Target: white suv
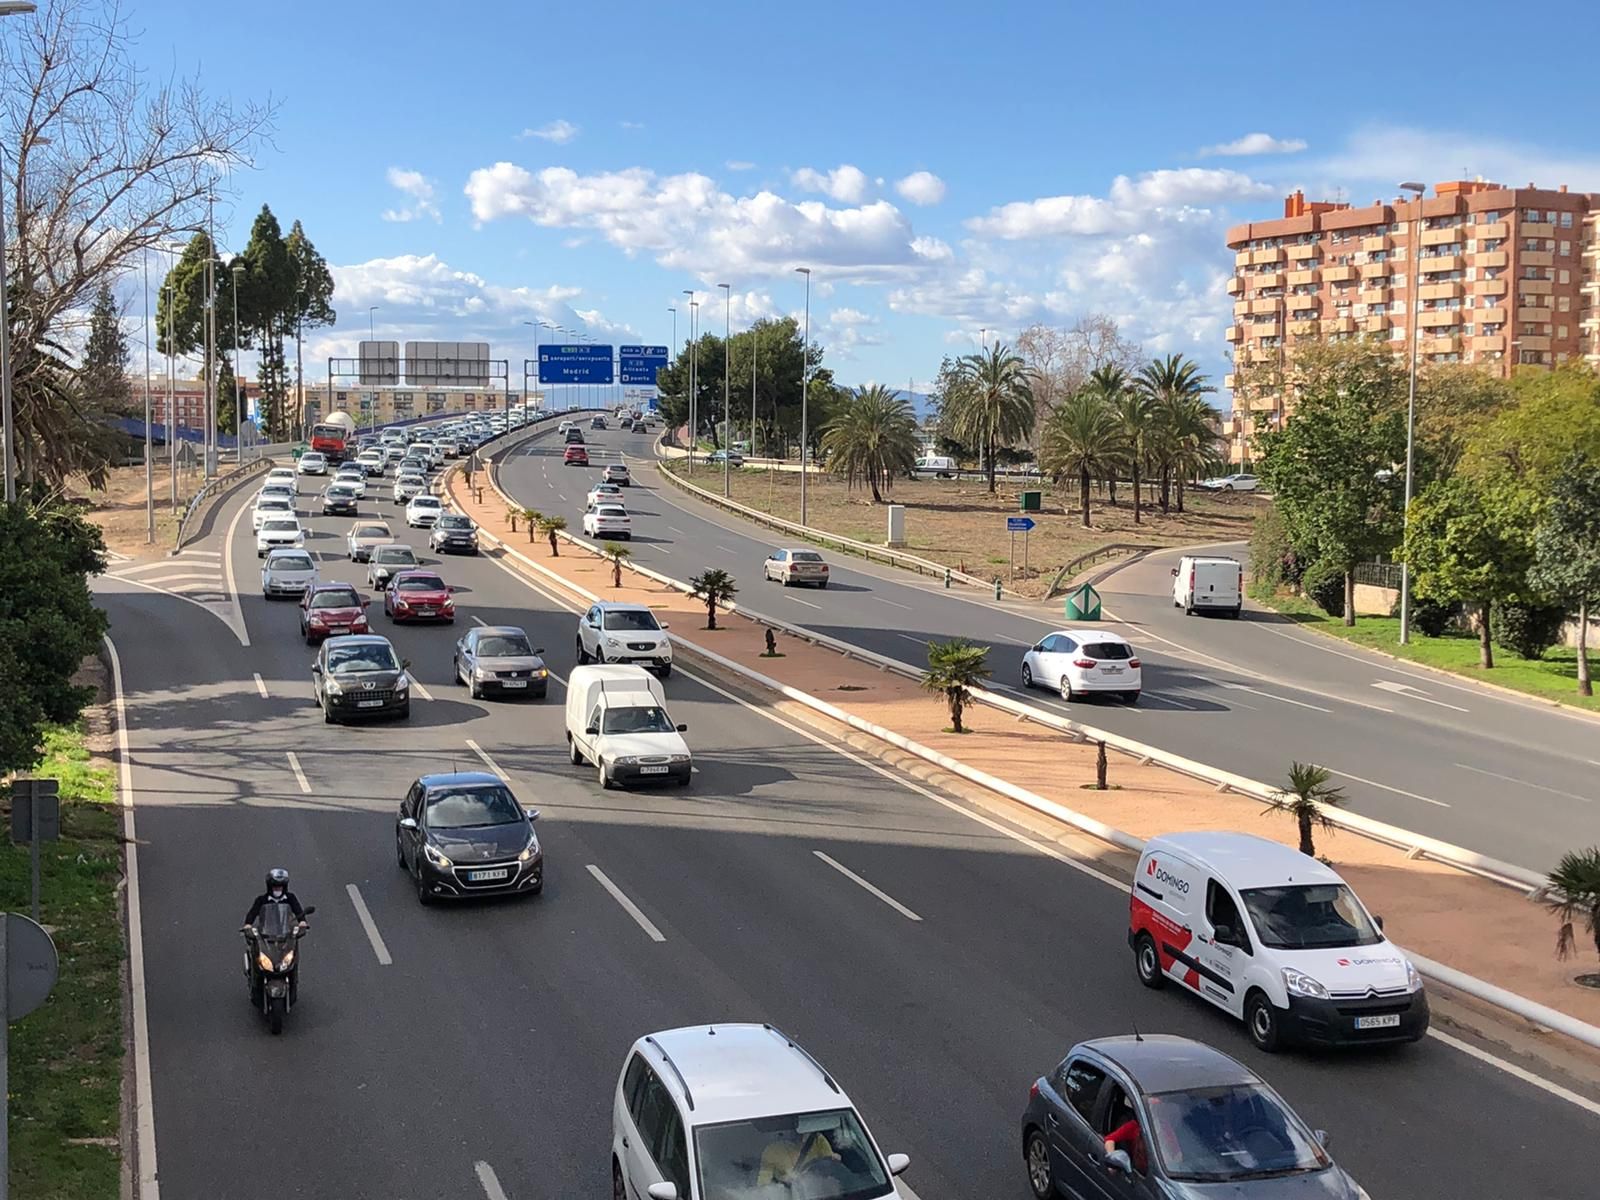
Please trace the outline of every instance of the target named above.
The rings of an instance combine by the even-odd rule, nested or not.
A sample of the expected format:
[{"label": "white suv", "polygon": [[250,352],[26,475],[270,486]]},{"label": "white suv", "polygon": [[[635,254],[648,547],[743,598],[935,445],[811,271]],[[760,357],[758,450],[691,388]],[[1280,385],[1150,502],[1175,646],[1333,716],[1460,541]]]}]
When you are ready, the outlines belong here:
[{"label": "white suv", "polygon": [[686,1027],[647,1035],[633,1045],[614,1094],[612,1164],[613,1196],[657,1200],[721,1200],[725,1197],[850,1197],[854,1200],[904,1197],[893,1180],[910,1165],[906,1154],[883,1155],[850,1100],[824,1068],[795,1042],[768,1025],[733,1024]]},{"label": "white suv", "polygon": [[671,674],[672,648],[666,627],[659,623],[653,611],[646,605],[603,601],[594,605],[580,617],[576,641],[576,658],[581,665],[589,662],[637,664],[665,678]]},{"label": "white suv", "polygon": [[589,506],[582,519],[582,527],[584,535],[597,539],[618,539],[631,541],[631,521],[625,509],[616,503],[605,502]]}]

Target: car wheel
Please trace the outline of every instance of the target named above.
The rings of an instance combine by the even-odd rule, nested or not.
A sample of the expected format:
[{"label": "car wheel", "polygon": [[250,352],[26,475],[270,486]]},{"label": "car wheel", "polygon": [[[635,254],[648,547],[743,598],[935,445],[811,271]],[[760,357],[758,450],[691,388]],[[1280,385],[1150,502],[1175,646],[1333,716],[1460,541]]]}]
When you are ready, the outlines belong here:
[{"label": "car wheel", "polygon": [[1037,1200],[1052,1200],[1056,1195],[1047,1142],[1040,1131],[1032,1129],[1027,1138],[1025,1156],[1029,1186]]},{"label": "car wheel", "polygon": [[423,908],[433,905],[433,897],[428,891],[420,869],[415,875],[415,879],[418,902]]},{"label": "car wheel", "polygon": [[1070,703],[1075,699],[1069,677],[1063,675],[1060,680],[1058,689],[1061,700],[1065,702]]},{"label": "car wheel", "polygon": [[337,719],[331,708],[323,701],[319,699],[319,703],[322,707],[325,724],[337,724]]},{"label": "car wheel", "polygon": [[585,665],[589,660],[588,656],[584,648],[580,635],[575,640],[576,660],[579,665]]},{"label": "car wheel", "polygon": [[1141,691],[1131,691],[1123,694],[1123,698],[1126,704],[1137,705],[1141,696]]},{"label": "car wheel", "polygon": [[1162,970],[1156,945],[1152,937],[1147,933],[1141,933],[1135,941],[1135,955],[1136,971],[1141,983],[1148,988],[1158,990],[1164,987],[1166,977]]},{"label": "car wheel", "polygon": [[612,1173],[613,1183],[613,1200],[627,1200],[626,1188],[619,1165],[614,1160]]},{"label": "car wheel", "polygon": [[1239,605],[1234,607],[1230,612],[1230,618],[1236,620],[1240,619],[1242,611],[1242,603]]},{"label": "car wheel", "polygon": [[603,758],[597,758],[597,773],[600,786],[604,790],[609,790],[615,787],[615,782],[611,777],[605,764]]},{"label": "car wheel", "polygon": [[484,694],[482,689],[475,681],[469,680],[467,685],[469,693],[469,698],[473,700],[478,700],[482,699]]},{"label": "car wheel", "polygon": [[1030,665],[1024,661],[1021,670],[1021,678],[1022,686],[1026,689],[1031,689],[1034,685],[1034,681],[1032,671]]},{"label": "car wheel", "polygon": [[404,721],[408,720],[410,713],[410,704],[408,699],[405,705],[398,711],[397,720]]},{"label": "car wheel", "polygon": [[785,587],[789,587],[791,583],[791,579],[787,572],[784,572],[780,577],[780,583]]},{"label": "car wheel", "polygon": [[1226,492],[1231,492],[1234,490],[1234,486],[1230,483],[1228,484],[1224,484],[1222,490]]},{"label": "car wheel", "polygon": [[817,585],[820,590],[825,590],[828,586],[828,580],[822,580]]},{"label": "car wheel", "polygon": [[670,677],[672,673],[672,667],[670,663],[659,669],[658,677],[664,680]]},{"label": "car wheel", "polygon": [[1276,1010],[1266,995],[1259,991],[1252,991],[1245,1001],[1245,1020],[1249,1036],[1258,1049],[1268,1053],[1276,1052],[1281,1044],[1281,1032]]},{"label": "car wheel", "polygon": [[402,839],[398,831],[396,832],[396,849],[398,866],[402,869],[406,869],[408,864],[405,857]]},{"label": "car wheel", "polygon": [[572,765],[581,765],[583,761],[583,756],[577,745],[575,739],[568,735],[569,759]]}]

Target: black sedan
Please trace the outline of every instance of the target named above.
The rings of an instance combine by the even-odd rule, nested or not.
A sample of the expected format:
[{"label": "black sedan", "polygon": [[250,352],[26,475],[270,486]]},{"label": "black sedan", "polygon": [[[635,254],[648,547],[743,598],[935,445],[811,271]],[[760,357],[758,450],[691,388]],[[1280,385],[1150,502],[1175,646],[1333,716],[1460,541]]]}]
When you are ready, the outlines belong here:
[{"label": "black sedan", "polygon": [[357,515],[358,499],[354,488],[339,484],[332,484],[324,490],[321,499],[321,511],[323,515]]},{"label": "black sedan", "polygon": [[439,516],[429,536],[429,545],[432,550],[441,553],[465,553],[474,554],[478,552],[477,532],[475,523],[467,516],[447,512]]},{"label": "black sedan", "polygon": [[1231,1200],[1366,1200],[1367,1193],[1326,1154],[1326,1134],[1310,1130],[1274,1090],[1242,1064],[1212,1047],[1185,1038],[1163,1035],[1095,1039],[1075,1046],[1057,1067],[1033,1083],[1021,1124],[1021,1142],[1028,1183],[1037,1200],[1061,1196],[1153,1200],[1205,1200],[1225,1194]]},{"label": "black sedan", "polygon": [[456,644],[453,662],[453,672],[456,679],[468,688],[471,698],[478,699],[488,693],[543,699],[547,696],[549,672],[542,658],[543,648],[534,648],[523,629],[513,626],[485,626],[469,630]]},{"label": "black sedan", "polygon": [[311,667],[315,700],[323,710],[325,722],[331,724],[354,718],[379,717],[408,718],[410,705],[410,682],[405,663],[399,659],[387,638],[375,635],[348,635],[331,637],[324,641]]},{"label": "black sedan", "polygon": [[424,775],[412,783],[399,807],[395,833],[398,866],[412,875],[420,904],[427,905],[438,899],[501,894],[538,895],[544,884],[542,849],[532,826],[538,810],[523,810],[501,778],[483,771]]}]

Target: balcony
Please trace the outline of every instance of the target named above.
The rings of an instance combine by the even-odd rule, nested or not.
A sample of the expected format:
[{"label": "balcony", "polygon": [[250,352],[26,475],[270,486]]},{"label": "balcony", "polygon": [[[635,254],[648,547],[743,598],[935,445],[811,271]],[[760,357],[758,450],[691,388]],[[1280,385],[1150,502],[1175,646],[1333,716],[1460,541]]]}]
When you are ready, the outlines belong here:
[{"label": "balcony", "polygon": [[1551,347],[1551,339],[1547,336],[1536,336],[1528,335],[1514,339],[1514,347],[1519,350],[1534,351],[1548,351]]},{"label": "balcony", "polygon": [[1517,226],[1516,235],[1520,237],[1535,237],[1552,238],[1556,236],[1556,226],[1550,223],[1538,222],[1522,222]]},{"label": "balcony", "polygon": [[1323,281],[1334,282],[1341,282],[1355,280],[1357,272],[1354,266],[1346,264],[1323,267],[1322,275]]},{"label": "balcony", "polygon": [[1367,305],[1383,303],[1388,299],[1388,292],[1386,288],[1379,287],[1363,290],[1359,295],[1360,302]]},{"label": "balcony", "polygon": [[1464,235],[1463,229],[1459,227],[1450,228],[1426,229],[1421,232],[1419,243],[1422,247],[1452,244],[1460,240]]},{"label": "balcony", "polygon": [[1533,279],[1521,279],[1517,281],[1519,294],[1526,295],[1550,295],[1553,290],[1553,284],[1551,280]]},{"label": "balcony", "polygon": [[1360,277],[1364,280],[1387,278],[1393,274],[1393,264],[1387,261],[1362,264],[1359,268]]},{"label": "balcony", "polygon": [[1474,316],[1480,324],[1486,325],[1501,324],[1507,320],[1507,309],[1501,305],[1493,307],[1475,310]]},{"label": "balcony", "polygon": [[1291,271],[1287,273],[1287,284],[1292,287],[1312,285],[1317,282],[1317,270],[1314,266],[1306,269]]},{"label": "balcony", "polygon": [[1350,333],[1355,331],[1357,325],[1353,317],[1342,316],[1329,319],[1323,322],[1323,333]]},{"label": "balcony", "polygon": [[1508,281],[1504,278],[1480,281],[1474,284],[1474,291],[1481,296],[1505,296],[1508,291]]},{"label": "balcony", "polygon": [[1434,310],[1421,312],[1418,325],[1423,329],[1430,329],[1453,326],[1460,324],[1462,320],[1462,312],[1458,310]]},{"label": "balcony", "polygon": [[1242,299],[1235,302],[1233,308],[1233,312],[1236,317],[1248,315],[1250,311],[1250,301]]},{"label": "balcony", "polygon": [[1391,319],[1385,314],[1375,314],[1365,318],[1362,325],[1363,331],[1367,333],[1383,333],[1388,331],[1392,324]]},{"label": "balcony", "polygon": [[1481,353],[1503,353],[1505,349],[1505,336],[1500,334],[1493,335],[1479,335],[1472,338],[1471,347],[1474,352]]},{"label": "balcony", "polygon": [[1234,325],[1228,328],[1225,332],[1225,340],[1231,343],[1235,343],[1241,340],[1244,332],[1240,326]]},{"label": "balcony", "polygon": [[1284,297],[1267,297],[1254,299],[1249,302],[1251,314],[1271,314],[1283,311]]},{"label": "balcony", "polygon": [[1548,325],[1552,319],[1554,310],[1550,308],[1538,307],[1519,307],[1516,312],[1516,319],[1519,323],[1524,322],[1544,324]]},{"label": "balcony", "polygon": [[1419,274],[1434,274],[1460,270],[1464,268],[1464,257],[1459,254],[1448,254],[1421,258],[1419,265]]},{"label": "balcony", "polygon": [[1278,405],[1278,399],[1274,396],[1256,396],[1249,399],[1248,408],[1250,412],[1276,412]]},{"label": "balcony", "polygon": [[1508,264],[1508,256],[1506,251],[1501,250],[1478,252],[1472,256],[1472,266],[1480,268],[1505,268]]},{"label": "balcony", "polygon": [[1505,238],[1509,236],[1509,225],[1504,220],[1492,223],[1474,226],[1470,228],[1474,236],[1481,241]]},{"label": "balcony", "polygon": [[1381,252],[1390,248],[1388,238],[1382,234],[1363,238],[1361,245],[1361,250],[1366,253]]},{"label": "balcony", "polygon": [[1420,352],[1424,354],[1433,354],[1448,353],[1458,351],[1460,347],[1460,338],[1455,335],[1424,337],[1420,343]]},{"label": "balcony", "polygon": [[1291,335],[1300,336],[1314,335],[1318,332],[1319,322],[1315,318],[1291,321],[1288,325],[1288,331]]},{"label": "balcony", "polygon": [[1319,295],[1313,294],[1293,295],[1287,298],[1286,305],[1289,312],[1297,312],[1316,311],[1320,310],[1321,299]]},{"label": "balcony", "polygon": [[[1232,373],[1224,375],[1223,382],[1225,388],[1231,391],[1235,389],[1237,385],[1238,376]],[[1225,419],[1224,424],[1224,432],[1227,433],[1227,427],[1231,422]]]},{"label": "balcony", "polygon": [[1251,252],[1247,250],[1236,252],[1234,263],[1236,268],[1242,268],[1248,266],[1251,261]]},{"label": "balcony", "polygon": [[1236,275],[1228,280],[1225,286],[1226,294],[1233,295],[1238,295],[1244,290],[1244,281],[1242,277]]},{"label": "balcony", "polygon": [[1256,250],[1251,253],[1250,261],[1252,265],[1274,264],[1284,262],[1285,255],[1282,247],[1269,248],[1271,249]]},{"label": "balcony", "polygon": [[1256,292],[1271,288],[1280,288],[1284,286],[1284,274],[1280,272],[1269,272],[1248,276],[1248,281]]},{"label": "balcony", "polygon": [[1319,254],[1319,246],[1313,243],[1291,245],[1285,248],[1286,257],[1291,262],[1296,262],[1316,259]]},{"label": "balcony", "polygon": [[1443,299],[1460,298],[1463,294],[1463,285],[1459,282],[1452,281],[1443,283],[1427,284],[1420,287],[1418,294],[1420,299],[1424,301]]},{"label": "balcony", "polygon": [[1553,265],[1554,257],[1549,251],[1522,251],[1518,256],[1519,265],[1539,267],[1548,267]]}]

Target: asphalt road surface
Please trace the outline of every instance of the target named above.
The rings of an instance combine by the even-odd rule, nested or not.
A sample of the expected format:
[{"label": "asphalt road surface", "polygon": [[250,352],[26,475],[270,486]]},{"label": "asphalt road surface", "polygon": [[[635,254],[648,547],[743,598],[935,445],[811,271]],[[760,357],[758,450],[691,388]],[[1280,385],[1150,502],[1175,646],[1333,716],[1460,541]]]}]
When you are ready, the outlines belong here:
[{"label": "asphalt road surface", "polygon": [[[686,1022],[768,1020],[795,1036],[840,1078],[886,1149],[912,1155],[908,1180],[922,1200],[1026,1195],[1016,1124],[1032,1080],[1078,1039],[1139,1029],[1200,1037],[1247,1061],[1283,1092],[1376,1198],[1587,1197],[1600,1170],[1596,1112],[1437,1038],[1382,1054],[1260,1056],[1235,1024],[1196,1001],[1139,987],[1125,940],[1126,894],[1020,839],[1010,827],[794,730],[678,671],[666,685],[674,718],[687,723],[699,770],[688,790],[602,792],[591,769],[570,767],[561,740],[561,686],[543,703],[472,702],[450,678],[451,642],[473,620],[524,625],[562,679],[571,668],[575,615],[484,558],[446,559],[440,569],[459,590],[457,628],[394,628],[373,608],[422,686],[408,724],[326,727],[310,698],[310,649],[299,641],[293,603],[263,601],[240,496],[210,545],[232,563],[248,647],[228,623],[184,600],[108,578],[96,584],[122,658],[141,848],[140,885],[160,1184],[167,1199],[478,1197],[541,1200],[608,1194],[610,1096],[628,1044],[645,1032]],[[539,806],[549,882],[542,898],[422,908],[394,857],[394,809],[416,774],[488,764],[505,773],[523,803]],[[288,866],[298,896],[319,909],[304,945],[301,1003],[275,1039],[246,999],[237,926],[267,867]],[[363,572],[342,560],[344,519],[308,518],[324,576],[358,582]],[[677,522],[657,495],[636,493],[641,519]],[[595,870],[630,899],[661,940],[614,900]],[[902,907],[891,906],[820,857],[858,874]],[[402,528],[393,503],[363,506]],[[539,456],[517,462],[523,478],[541,475]],[[569,495],[599,471],[569,472]],[[872,595],[841,589],[818,603]]]},{"label": "asphalt road surface", "polygon": [[[1319,762],[1334,771],[1354,811],[1539,871],[1549,870],[1564,852],[1593,842],[1600,802],[1600,723],[1499,695],[1305,633],[1275,614],[1248,604],[1241,621],[1184,615],[1170,605],[1170,573],[1178,555],[1167,551],[1115,573],[1100,585],[1111,627],[1133,640],[1144,663],[1144,696],[1138,708],[1100,699],[1067,705],[1041,689],[1026,698],[1091,724],[1267,783],[1281,781],[1292,760]],[[990,646],[996,684],[1022,698],[1019,664],[1028,645],[1065,624],[1060,607],[986,601],[917,576],[845,555],[830,555],[831,581],[825,592],[763,583],[762,563],[783,536],[724,513],[662,482],[650,458],[652,437],[614,431],[586,433],[596,469],[624,455],[637,479],[627,503],[634,522],[634,560],[683,579],[708,567],[721,567],[737,577],[742,605],[915,665],[925,665],[927,640],[961,636]],[[510,453],[500,472],[502,487],[528,507],[565,514],[578,531],[586,493],[599,470],[564,466],[548,433]],[[720,468],[701,468],[700,486],[720,490]]]}]

